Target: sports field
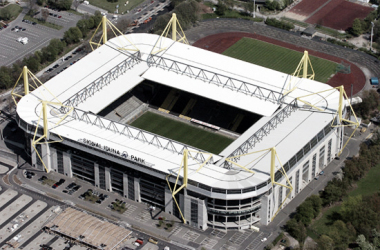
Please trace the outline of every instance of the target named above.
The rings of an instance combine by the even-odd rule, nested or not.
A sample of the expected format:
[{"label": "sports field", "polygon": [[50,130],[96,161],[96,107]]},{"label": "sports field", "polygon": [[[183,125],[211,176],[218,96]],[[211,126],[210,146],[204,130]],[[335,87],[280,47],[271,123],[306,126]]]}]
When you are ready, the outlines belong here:
[{"label": "sports field", "polygon": [[[223,54],[231,57],[255,64],[289,74],[293,73],[297,67],[303,55],[302,53],[282,47],[272,44],[254,39],[243,37],[240,40],[223,52]],[[315,80],[321,82],[326,83],[330,77],[334,74],[337,66],[335,62],[330,61],[309,55],[315,74]]]},{"label": "sports field", "polygon": [[219,153],[230,144],[234,140],[227,137],[192,126],[151,112],[147,112],[140,117],[131,124],[133,126],[171,139],[215,154]]}]

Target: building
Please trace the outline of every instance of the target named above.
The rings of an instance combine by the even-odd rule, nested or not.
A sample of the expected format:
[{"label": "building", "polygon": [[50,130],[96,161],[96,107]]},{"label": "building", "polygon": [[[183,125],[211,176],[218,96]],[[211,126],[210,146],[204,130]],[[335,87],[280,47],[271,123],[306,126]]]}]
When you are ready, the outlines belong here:
[{"label": "building", "polygon": [[[209,227],[225,229],[245,229],[256,223],[269,224],[276,212],[293,198],[338,154],[342,147],[343,128],[334,125],[341,123],[336,114],[340,106],[340,92],[325,84],[304,78],[299,78],[194,47],[152,34],[130,34],[112,39],[37,89],[21,98],[17,107],[17,123],[25,131],[33,165],[38,169],[58,172],[67,176],[75,176],[106,190],[117,192],[129,199],[153,204],[181,218],[181,211],[188,224],[203,230]],[[211,154],[210,161],[198,171],[198,166],[204,162],[208,153],[193,153],[202,150],[129,126],[124,123],[150,107],[137,99],[138,93],[155,93],[157,88],[168,88],[167,94],[174,89],[216,103],[215,107],[225,106],[259,118],[244,130],[239,137],[218,154]],[[188,185],[175,195],[180,211],[174,203],[167,179],[173,189],[185,149],[189,151],[187,176],[180,170],[179,185],[188,180]],[[104,111],[132,99],[138,103],[128,115],[116,121],[101,115],[118,113]],[[271,151],[263,151],[260,156],[248,153],[274,147],[288,177],[281,174],[279,161],[272,162]],[[57,143],[36,143],[36,138],[44,136],[49,140]],[[207,108],[209,113],[218,112],[222,118],[230,113]],[[60,100],[64,106],[51,104]],[[271,165],[275,173],[271,181]],[[225,133],[229,133],[228,129],[221,127]],[[43,105],[43,100],[51,102]],[[42,162],[36,152],[42,156]]]}]

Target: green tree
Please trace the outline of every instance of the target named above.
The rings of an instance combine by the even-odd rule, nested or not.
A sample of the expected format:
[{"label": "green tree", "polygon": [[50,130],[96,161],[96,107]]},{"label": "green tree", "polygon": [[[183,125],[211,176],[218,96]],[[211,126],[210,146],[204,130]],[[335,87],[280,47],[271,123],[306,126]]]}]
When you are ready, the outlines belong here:
[{"label": "green tree", "polygon": [[100,11],[95,11],[94,16],[92,16],[94,22],[94,26],[97,27],[100,23],[102,19],[103,16],[102,15]]},{"label": "green tree", "polygon": [[78,43],[83,36],[79,28],[77,27],[72,27],[64,33],[64,38],[63,36],[64,41],[68,44]]},{"label": "green tree", "polygon": [[86,21],[88,20],[82,19],[78,21],[76,25],[79,29],[81,32],[84,38],[85,37],[86,37],[87,34],[89,29],[87,25],[88,22]]},{"label": "green tree", "polygon": [[308,226],[311,222],[311,221],[314,217],[314,211],[312,203],[310,202],[305,201],[297,207],[296,212],[295,219],[300,222],[301,222],[306,226]]},{"label": "green tree", "polygon": [[314,218],[316,218],[319,214],[321,210],[322,206],[322,200],[319,195],[312,195],[306,199],[306,201],[311,203],[313,210]]},{"label": "green tree", "polygon": [[1,67],[0,68],[0,88],[3,89],[9,88],[12,84],[13,80],[9,69],[8,68],[8,67],[3,66]]},{"label": "green tree", "polygon": [[333,250],[334,248],[334,242],[330,237],[326,235],[322,235],[317,241],[317,249],[320,250]]},{"label": "green tree", "polygon": [[357,19],[354,19],[352,26],[352,34],[356,36],[359,36],[363,31],[362,27],[362,23],[360,19],[359,18],[355,18]]},{"label": "green tree", "polygon": [[12,14],[9,8],[4,8],[0,10],[0,19],[6,20],[10,20],[12,18]]},{"label": "green tree", "polygon": [[26,65],[30,71],[35,72],[37,72],[39,70],[40,64],[37,58],[33,56],[28,56],[30,57],[25,57],[23,60],[24,65]]},{"label": "green tree", "polygon": [[63,10],[70,10],[73,0],[63,0],[59,1],[59,3],[57,7],[58,7]]},{"label": "green tree", "polygon": [[165,28],[171,18],[171,14],[167,13],[158,17],[154,24],[153,31],[156,34],[161,34]]},{"label": "green tree", "polygon": [[224,15],[228,8],[227,7],[223,2],[224,1],[218,0],[218,4],[215,12],[217,15],[222,16]]}]

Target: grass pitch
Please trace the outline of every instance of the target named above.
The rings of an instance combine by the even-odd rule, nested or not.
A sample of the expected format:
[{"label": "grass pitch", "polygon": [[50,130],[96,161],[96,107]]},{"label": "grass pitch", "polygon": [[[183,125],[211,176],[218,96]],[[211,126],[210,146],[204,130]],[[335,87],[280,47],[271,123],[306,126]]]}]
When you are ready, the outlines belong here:
[{"label": "grass pitch", "polygon": [[147,112],[140,117],[131,124],[133,126],[171,139],[176,141],[181,142],[206,151],[216,154],[220,153],[224,149],[234,140],[227,137],[192,126],[151,112]]},{"label": "grass pitch", "polygon": [[[222,53],[225,55],[248,62],[285,73],[290,74],[294,73],[304,53],[302,53],[265,42],[249,38],[242,38],[237,42],[225,51]],[[315,73],[315,80],[321,82],[326,83],[329,79],[331,75],[335,73],[337,63],[333,62],[313,56],[309,56]]]}]

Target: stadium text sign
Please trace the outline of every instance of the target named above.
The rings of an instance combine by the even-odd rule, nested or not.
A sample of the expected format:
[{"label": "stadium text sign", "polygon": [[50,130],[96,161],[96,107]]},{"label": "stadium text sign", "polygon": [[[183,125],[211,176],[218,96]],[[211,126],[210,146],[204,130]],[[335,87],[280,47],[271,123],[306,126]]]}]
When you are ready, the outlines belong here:
[{"label": "stadium text sign", "polygon": [[145,159],[140,158],[136,156],[132,155],[129,157],[128,157],[128,153],[126,151],[120,152],[121,151],[104,145],[103,146],[99,143],[83,138],[84,139],[79,139],[78,141],[88,145],[102,150],[106,152],[114,154],[128,159],[128,158],[132,160],[139,163],[146,164]]}]

